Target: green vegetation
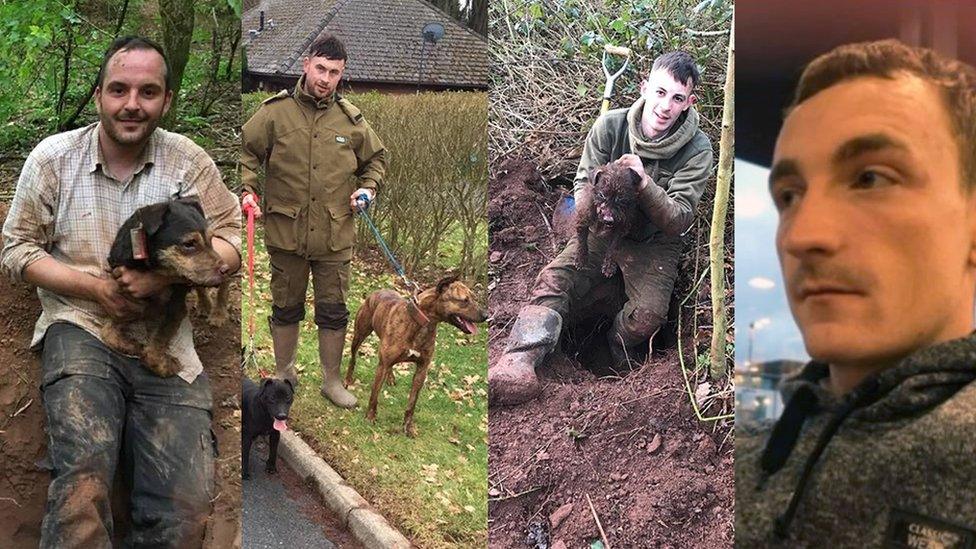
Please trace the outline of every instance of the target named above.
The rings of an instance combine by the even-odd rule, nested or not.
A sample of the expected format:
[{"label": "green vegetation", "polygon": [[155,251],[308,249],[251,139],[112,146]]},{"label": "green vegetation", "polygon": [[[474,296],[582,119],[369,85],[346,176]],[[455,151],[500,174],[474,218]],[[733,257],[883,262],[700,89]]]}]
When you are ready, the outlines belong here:
[{"label": "green vegetation", "polygon": [[[300,380],[290,422],[350,484],[423,548],[485,545],[487,534],[487,397],[486,366],[487,330],[483,326],[476,336],[466,336],[450,325],[440,324],[434,361],[414,413],[419,435],[411,440],[402,433],[403,415],[413,373],[413,364],[395,365],[396,385],[382,389],[375,425],[365,421],[365,408],[376,366],[377,337],[371,334],[362,347],[352,391],[360,401],[355,410],[341,410],[326,402],[318,393],[321,380],[310,290],[298,357]],[[250,361],[244,372],[250,377],[274,373],[273,355],[266,320],[271,306],[269,262],[259,234],[255,246],[256,316],[255,355],[257,365]],[[351,312],[343,370],[347,366],[353,319],[364,297],[376,289],[394,287],[395,277],[387,263],[367,263],[354,259],[349,304]],[[242,311],[244,331],[241,341],[248,342],[247,320],[250,310],[245,279]],[[440,257],[441,270],[457,261],[457,255]],[[453,245],[444,249],[457,249],[459,235],[456,231],[447,238]],[[362,245],[375,246],[372,238]],[[419,281],[423,287],[433,281]]]}]

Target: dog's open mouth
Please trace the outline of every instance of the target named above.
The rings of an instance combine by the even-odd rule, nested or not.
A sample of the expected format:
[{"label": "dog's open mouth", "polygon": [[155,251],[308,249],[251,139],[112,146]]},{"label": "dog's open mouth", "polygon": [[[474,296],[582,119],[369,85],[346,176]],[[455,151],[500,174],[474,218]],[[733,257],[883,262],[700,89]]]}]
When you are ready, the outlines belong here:
[{"label": "dog's open mouth", "polygon": [[287,430],[286,420],[279,419],[275,419],[273,424],[273,428],[278,431],[283,432]]},{"label": "dog's open mouth", "polygon": [[459,315],[453,315],[450,322],[466,334],[473,334],[477,333],[478,329],[476,325],[472,322],[464,318]]}]

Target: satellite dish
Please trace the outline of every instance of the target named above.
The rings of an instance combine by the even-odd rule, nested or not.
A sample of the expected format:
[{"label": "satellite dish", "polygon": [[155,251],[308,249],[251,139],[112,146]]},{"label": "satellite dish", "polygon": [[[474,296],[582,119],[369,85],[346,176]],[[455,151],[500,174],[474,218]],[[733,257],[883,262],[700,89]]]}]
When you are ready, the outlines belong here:
[{"label": "satellite dish", "polygon": [[425,25],[422,32],[422,36],[425,42],[435,44],[444,37],[445,29],[442,24],[436,22],[432,22]]}]

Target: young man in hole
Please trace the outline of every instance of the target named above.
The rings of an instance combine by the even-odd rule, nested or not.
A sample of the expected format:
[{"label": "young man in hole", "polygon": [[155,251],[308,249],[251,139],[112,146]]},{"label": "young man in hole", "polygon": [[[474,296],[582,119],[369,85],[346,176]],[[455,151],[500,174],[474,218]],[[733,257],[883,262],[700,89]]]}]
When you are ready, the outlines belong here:
[{"label": "young man in hole", "polygon": [[779,215],[776,243],[790,307],[812,360],[796,377],[783,383],[788,402],[782,416],[771,428],[739,425],[736,440],[736,546],[971,547],[976,541],[976,459],[976,338],[972,337],[976,265],[976,70],[931,51],[890,40],[841,46],[811,62],[804,71],[776,143],[768,186]]},{"label": "young man in hole", "polygon": [[240,266],[240,208],[208,154],[188,138],[157,128],[172,101],[170,71],[161,47],[138,36],[117,39],[104,55],[95,95],[98,123],[46,138],[27,157],[3,231],[2,271],[13,279],[37,286],[42,310],[30,345],[42,346],[42,389],[52,475],[41,532],[41,547],[109,547],[114,535],[109,499],[114,473],[120,466],[131,489],[131,526],[126,546],[201,547],[214,493],[215,442],[211,430],[211,387],[192,343],[192,327],[185,319],[168,352],[183,365],[178,375],[160,379],[135,359],[114,352],[99,340],[100,328],[111,317],[132,320],[132,333],[144,332],[142,298],[158,293],[175,281],[158,273],[120,269],[108,275],[108,256],[118,228],[139,207],[179,197],[198,199],[215,234],[211,242],[231,273]]},{"label": "young man in hole", "polygon": [[[627,301],[615,317],[607,336],[615,366],[622,369],[643,348],[666,320],[683,244],[683,234],[691,227],[698,202],[711,175],[713,155],[710,141],[699,128],[699,115],[693,106],[700,73],[690,54],[678,51],[658,56],[647,79],[641,85],[641,98],[629,108],[612,110],[599,117],[588,135],[575,180],[575,192],[578,196],[592,169],[620,159],[639,175],[639,204],[641,212],[631,232],[622,239],[615,258],[623,279]],[[564,322],[584,305],[588,294],[607,281],[600,268],[607,246],[607,239],[590,232],[588,262],[581,270],[575,267],[578,245],[575,239],[537,276],[528,305],[521,309],[510,334],[505,354],[489,369],[489,398],[494,405],[517,405],[537,397],[542,389],[535,370],[556,347]]]}]

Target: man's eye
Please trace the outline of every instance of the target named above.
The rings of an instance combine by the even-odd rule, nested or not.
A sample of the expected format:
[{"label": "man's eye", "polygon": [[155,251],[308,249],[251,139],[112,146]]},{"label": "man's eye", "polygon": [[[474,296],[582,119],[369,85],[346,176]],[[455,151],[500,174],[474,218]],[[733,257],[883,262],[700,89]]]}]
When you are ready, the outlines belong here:
[{"label": "man's eye", "polygon": [[796,204],[797,202],[802,196],[801,192],[797,189],[793,188],[782,188],[773,191],[773,200],[777,210],[781,212]]},{"label": "man's eye", "polygon": [[856,175],[853,187],[859,189],[870,189],[888,185],[894,183],[892,178],[876,170],[867,169],[860,172]]}]

